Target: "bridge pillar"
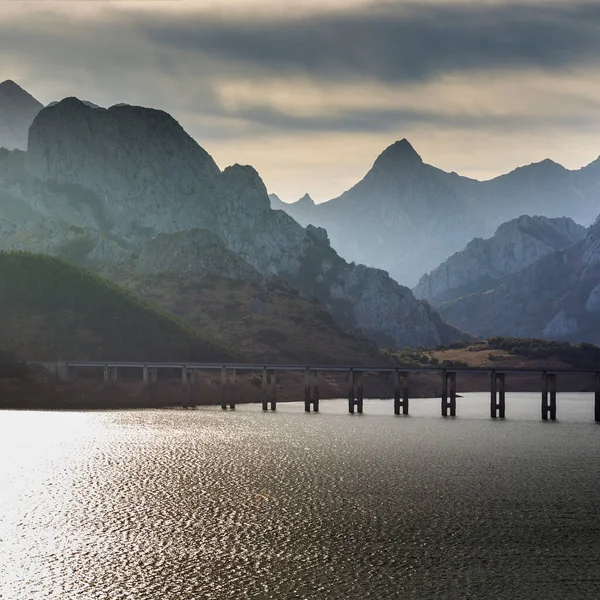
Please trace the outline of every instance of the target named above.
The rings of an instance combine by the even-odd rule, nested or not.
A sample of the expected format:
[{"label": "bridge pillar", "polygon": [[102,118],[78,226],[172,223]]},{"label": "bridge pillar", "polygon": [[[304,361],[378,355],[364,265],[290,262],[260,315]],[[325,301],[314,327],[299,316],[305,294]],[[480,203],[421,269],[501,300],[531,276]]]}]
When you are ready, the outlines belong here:
[{"label": "bridge pillar", "polygon": [[155,367],[148,367],[146,364],[143,368],[143,385],[145,389],[150,389],[156,386],[158,378],[158,369]]},{"label": "bridge pillar", "polygon": [[401,373],[398,369],[394,373],[394,415],[400,415],[400,410],[402,407],[402,415],[409,415],[409,396],[408,377],[408,373]]},{"label": "bridge pillar", "polygon": [[58,380],[61,382],[69,382],[71,378],[71,370],[68,364],[69,363],[59,362],[58,361],[56,369]]},{"label": "bridge pillar", "polygon": [[195,370],[184,366],[182,369],[182,391],[183,405],[188,407],[195,406],[195,391],[196,375]]},{"label": "bridge pillar", "polygon": [[505,374],[492,371],[491,378],[491,401],[490,405],[491,415],[492,418],[505,418]]},{"label": "bridge pillar", "polygon": [[354,414],[355,410],[361,415],[363,412],[363,372],[351,369],[349,373],[349,392],[348,396],[349,404],[349,410],[350,414]]},{"label": "bridge pillar", "polygon": [[542,389],[542,419],[545,420],[551,419],[552,420],[556,420],[556,401],[557,393],[556,382],[557,376],[555,374],[544,372],[543,374]]},{"label": "bridge pillar", "polygon": [[227,411],[228,405],[231,410],[235,410],[235,398],[233,393],[232,384],[235,384],[235,377],[236,373],[234,368],[230,377],[227,369],[224,365],[221,369],[221,387],[220,391],[221,397],[221,408]]},{"label": "bridge pillar", "polygon": [[354,415],[355,409],[355,390],[354,371],[352,368],[348,373],[348,393],[349,413]]},{"label": "bridge pillar", "polygon": [[103,380],[106,389],[111,388],[115,386],[118,380],[118,367],[110,367],[107,365],[105,365],[103,371]]},{"label": "bridge pillar", "polygon": [[595,396],[594,417],[596,422],[600,422],[600,372],[597,372],[595,378]]},{"label": "bridge pillar", "polygon": [[[262,373],[262,393],[263,397],[262,402],[262,407],[263,411],[271,410],[276,411],[276,373],[274,370],[269,372],[265,366]],[[269,402],[269,396],[271,399]]]},{"label": "bridge pillar", "polygon": [[268,372],[265,366],[262,371],[262,410],[267,412],[268,408]]},{"label": "bridge pillar", "polygon": [[271,404],[270,408],[272,412],[276,410],[277,400],[277,382],[276,371],[272,371],[271,382],[272,389],[271,398]]},{"label": "bridge pillar", "polygon": [[315,412],[319,412],[319,376],[318,372],[310,370],[307,366],[305,373],[304,383],[305,387],[304,395],[305,399],[305,411],[310,413],[311,409]]},{"label": "bridge pillar", "polygon": [[441,404],[442,416],[447,417],[449,412],[452,417],[456,416],[456,372],[451,372],[443,371],[442,376],[442,400]]}]

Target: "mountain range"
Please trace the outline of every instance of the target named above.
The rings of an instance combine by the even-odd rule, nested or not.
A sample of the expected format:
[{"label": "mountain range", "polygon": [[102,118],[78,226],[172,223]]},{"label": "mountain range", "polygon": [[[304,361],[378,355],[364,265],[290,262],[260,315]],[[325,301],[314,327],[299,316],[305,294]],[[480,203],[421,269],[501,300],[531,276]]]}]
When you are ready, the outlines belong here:
[{"label": "mountain range", "polygon": [[502,224],[490,239],[475,238],[462,251],[455,253],[430,273],[423,276],[413,291],[418,298],[425,299],[435,306],[470,294],[494,289],[509,277],[552,252],[569,247],[585,238],[587,234],[586,228],[565,217],[550,219],[544,217],[523,215],[517,219]]},{"label": "mountain range", "polygon": [[440,305],[439,309],[443,317],[450,322],[480,337],[499,336],[540,338],[600,344],[600,220],[588,229],[584,239],[549,253],[507,277],[498,285],[490,289],[462,296]]},{"label": "mountain range", "polygon": [[272,208],[286,211],[302,224],[324,227],[328,232],[333,247],[346,259],[387,270],[394,279],[405,285],[415,286],[423,274],[432,270],[449,256],[463,248],[472,238],[492,236],[499,225],[524,214],[571,218],[583,225],[592,224],[600,210],[600,159],[581,169],[571,171],[550,160],[525,166],[489,181],[479,181],[441,170],[425,163],[409,142],[404,139],[391,145],[377,159],[365,177],[349,190],[337,198],[316,205],[307,195],[300,201],[288,204],[271,194]]},{"label": "mountain range", "polygon": [[[120,104],[105,110],[72,97],[40,110],[29,129],[27,151],[0,152],[0,249],[52,253],[97,271],[198,326],[212,322],[209,314],[199,314],[199,306],[229,302],[228,331],[256,316],[251,327],[228,336],[224,321],[212,328],[232,342],[245,339],[257,326],[270,353],[285,346],[288,360],[297,341],[290,334],[303,337],[313,331],[315,340],[303,339],[304,348],[312,345],[314,354],[325,353],[313,344],[335,337],[338,344],[361,349],[361,356],[375,356],[377,346],[433,346],[465,338],[463,333],[445,324],[436,312],[381,270],[348,263],[331,248],[326,230],[310,225],[304,228],[282,211],[272,210],[264,183],[253,167],[236,165],[221,171],[209,154],[197,144],[169,114],[156,110]],[[281,329],[269,331],[266,323],[259,324],[258,317],[276,311],[289,326],[282,336]],[[243,285],[248,292],[242,299],[229,288]],[[251,349],[255,358],[265,347]],[[281,303],[274,309],[273,298],[277,295]]]}]

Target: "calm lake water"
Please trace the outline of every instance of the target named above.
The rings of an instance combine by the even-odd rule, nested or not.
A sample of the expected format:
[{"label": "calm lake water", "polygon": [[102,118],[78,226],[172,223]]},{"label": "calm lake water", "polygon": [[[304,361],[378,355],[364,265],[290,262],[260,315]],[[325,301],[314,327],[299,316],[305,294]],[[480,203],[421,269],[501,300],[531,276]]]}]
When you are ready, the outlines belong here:
[{"label": "calm lake water", "polygon": [[393,417],[392,401],[365,401],[365,415],[349,416],[345,401],[322,401],[322,413],[306,415],[301,404],[279,405],[277,413],[263,414],[259,406],[242,406],[234,413],[214,409],[78,413],[0,412],[0,599],[5,600],[117,600],[445,598],[538,599],[600,599],[600,427],[593,422],[592,397],[586,394],[562,394],[558,402],[559,423],[541,423],[538,394],[508,394],[506,422],[489,420],[487,394],[469,394],[458,400],[458,418],[445,420],[439,416],[439,400],[412,400],[410,417]]}]

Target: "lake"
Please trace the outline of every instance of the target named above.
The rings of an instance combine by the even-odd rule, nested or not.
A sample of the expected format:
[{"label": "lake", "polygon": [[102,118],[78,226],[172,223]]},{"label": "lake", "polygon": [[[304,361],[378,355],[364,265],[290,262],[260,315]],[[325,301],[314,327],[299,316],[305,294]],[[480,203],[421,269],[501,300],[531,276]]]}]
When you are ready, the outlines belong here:
[{"label": "lake", "polygon": [[488,394],[468,394],[458,400],[458,418],[440,418],[440,400],[412,400],[410,417],[394,417],[392,401],[366,400],[364,415],[348,416],[346,401],[322,401],[320,414],[305,414],[301,403],[279,404],[277,413],[263,413],[257,405],[239,406],[234,413],[217,408],[103,412],[0,412],[0,599],[5,600],[154,600],[434,598],[455,599],[600,599],[600,427],[593,422],[593,399],[591,394],[559,394],[557,423],[541,422],[539,394],[507,394],[507,421],[490,420]]}]

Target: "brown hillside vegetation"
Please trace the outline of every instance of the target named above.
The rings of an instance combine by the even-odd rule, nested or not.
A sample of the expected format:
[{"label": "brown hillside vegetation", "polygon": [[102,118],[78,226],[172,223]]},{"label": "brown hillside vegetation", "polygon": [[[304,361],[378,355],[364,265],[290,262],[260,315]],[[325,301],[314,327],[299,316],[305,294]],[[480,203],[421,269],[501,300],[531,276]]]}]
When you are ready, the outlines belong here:
[{"label": "brown hillside vegetation", "polygon": [[211,335],[201,334],[188,325],[168,314],[149,305],[134,295],[98,276],[53,257],[23,253],[0,253],[0,350],[10,351],[25,360],[140,360],[144,361],[161,360],[229,361],[240,360],[242,355]]},{"label": "brown hillside vegetation", "polygon": [[112,278],[157,306],[183,319],[198,330],[217,336],[248,357],[252,362],[284,364],[345,364],[350,365],[371,364],[389,364],[389,358],[383,356],[374,343],[366,337],[345,331],[319,303],[304,298],[296,291],[277,280],[262,282],[249,282],[213,277],[191,280],[175,276],[160,276],[118,275],[112,274]]}]

